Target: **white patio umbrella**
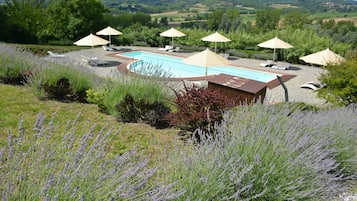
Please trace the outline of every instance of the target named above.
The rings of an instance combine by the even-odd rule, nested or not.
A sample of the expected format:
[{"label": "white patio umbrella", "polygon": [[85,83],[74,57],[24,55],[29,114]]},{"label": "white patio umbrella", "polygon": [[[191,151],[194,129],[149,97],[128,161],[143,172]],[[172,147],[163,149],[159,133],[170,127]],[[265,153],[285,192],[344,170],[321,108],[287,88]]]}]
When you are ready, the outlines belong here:
[{"label": "white patio umbrella", "polygon": [[105,45],[109,43],[110,42],[97,36],[92,34],[91,32],[91,34],[73,43],[78,46],[90,46],[92,47],[100,45]]},{"label": "white patio umbrella", "polygon": [[213,66],[225,66],[229,65],[230,61],[221,56],[211,51],[207,48],[207,49],[203,51],[193,55],[182,60],[187,64],[205,67],[206,69],[205,75],[207,79],[207,68]]},{"label": "white patio umbrella", "polygon": [[172,47],[174,47],[174,37],[182,37],[187,35],[179,31],[174,28],[170,28],[170,29],[165,31],[159,34],[161,35],[159,36],[170,37],[172,38]]},{"label": "white patio umbrella", "polygon": [[339,55],[335,53],[328,48],[327,49],[311,54],[301,57],[299,58],[302,60],[307,63],[315,64],[325,66],[330,63],[335,64],[337,64],[343,62],[345,59]]},{"label": "white patio umbrella", "polygon": [[109,26],[101,30],[96,33],[98,35],[108,35],[109,37],[109,42],[111,46],[111,36],[114,35],[120,35],[123,33]]},{"label": "white patio umbrella", "polygon": [[280,39],[277,37],[274,38],[269,40],[258,44],[259,47],[270,48],[270,49],[274,49],[273,57],[273,61],[275,61],[275,55],[276,49],[284,49],[293,48],[293,46]]},{"label": "white patio umbrella", "polygon": [[210,42],[214,42],[215,44],[215,53],[216,51],[216,43],[219,42],[230,42],[231,40],[229,39],[217,32],[214,33],[203,38],[201,38],[201,40]]}]

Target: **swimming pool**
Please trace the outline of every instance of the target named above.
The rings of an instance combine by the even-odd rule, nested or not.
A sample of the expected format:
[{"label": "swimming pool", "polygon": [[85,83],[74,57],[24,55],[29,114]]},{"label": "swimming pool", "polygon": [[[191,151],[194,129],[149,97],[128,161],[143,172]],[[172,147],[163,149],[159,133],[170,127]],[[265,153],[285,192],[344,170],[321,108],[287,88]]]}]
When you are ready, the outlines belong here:
[{"label": "swimming pool", "polygon": [[[175,78],[181,78],[200,77],[205,76],[206,68],[200,66],[188,65],[183,62],[183,58],[166,55],[142,51],[134,51],[136,52],[131,52],[120,54],[120,56],[123,56],[136,59],[143,62],[148,63],[155,66],[159,66],[170,74]],[[261,71],[257,71],[238,67],[228,66],[217,66],[213,67],[207,67],[207,75],[217,75],[222,73],[254,80],[262,82],[268,82],[276,78],[276,74]],[[141,65],[130,65],[129,70],[133,72],[140,72]]]}]

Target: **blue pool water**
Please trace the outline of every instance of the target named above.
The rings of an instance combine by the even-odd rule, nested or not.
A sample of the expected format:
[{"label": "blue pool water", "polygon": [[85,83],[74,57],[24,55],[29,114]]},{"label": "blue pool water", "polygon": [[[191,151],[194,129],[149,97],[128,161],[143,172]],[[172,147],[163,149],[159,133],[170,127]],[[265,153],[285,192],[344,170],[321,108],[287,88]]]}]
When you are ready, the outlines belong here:
[{"label": "blue pool water", "polygon": [[[123,56],[133,58],[149,64],[155,66],[160,66],[164,70],[170,74],[175,78],[181,78],[198,77],[205,76],[206,68],[200,66],[188,65],[183,62],[183,58],[147,52],[141,51],[137,51],[121,54],[119,55]],[[217,66],[213,67],[207,67],[207,75],[217,75],[222,73],[254,80],[262,82],[268,82],[276,78],[276,74],[260,71],[251,70],[243,68],[236,67],[230,66]],[[142,67],[142,65],[130,65],[129,70],[133,72],[140,72],[140,69],[136,69]]]}]

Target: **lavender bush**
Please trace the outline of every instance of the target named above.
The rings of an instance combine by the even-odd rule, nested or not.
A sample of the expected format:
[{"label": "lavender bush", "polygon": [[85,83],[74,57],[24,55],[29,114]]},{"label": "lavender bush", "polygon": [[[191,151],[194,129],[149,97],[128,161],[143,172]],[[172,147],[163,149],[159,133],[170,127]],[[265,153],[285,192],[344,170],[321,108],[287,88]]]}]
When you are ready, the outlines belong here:
[{"label": "lavender bush", "polygon": [[31,76],[32,72],[36,70],[38,66],[36,65],[36,61],[37,57],[31,53],[14,48],[4,43],[0,43],[0,83],[20,85],[26,84],[28,76]]},{"label": "lavender bush", "polygon": [[346,180],[356,179],[357,165],[356,161],[357,145],[356,135],[357,127],[353,122],[357,122],[356,107],[331,109],[320,112],[302,112],[296,111],[292,113],[290,108],[284,105],[272,106],[255,105],[253,106],[243,106],[235,111],[227,113],[223,122],[218,126],[214,135],[205,135],[201,133],[201,137],[215,136],[215,139],[206,138],[192,149],[177,150],[168,154],[166,177],[168,181],[178,181],[177,186],[186,190],[186,194],[178,200],[329,200],[346,190]]},{"label": "lavender bush", "polygon": [[163,185],[153,182],[156,185],[147,185],[150,180],[158,169],[149,167],[147,158],[139,158],[135,149],[122,155],[113,155],[109,153],[110,147],[108,143],[113,135],[119,133],[112,128],[103,128],[98,131],[95,125],[86,124],[80,128],[77,121],[69,121],[65,129],[61,130],[55,123],[55,116],[48,122],[43,115],[39,114],[32,130],[24,128],[22,119],[19,128],[19,133],[8,132],[8,146],[1,149],[0,154],[0,189],[2,200],[118,200],[171,200],[181,195],[184,191],[171,191],[173,184]]}]

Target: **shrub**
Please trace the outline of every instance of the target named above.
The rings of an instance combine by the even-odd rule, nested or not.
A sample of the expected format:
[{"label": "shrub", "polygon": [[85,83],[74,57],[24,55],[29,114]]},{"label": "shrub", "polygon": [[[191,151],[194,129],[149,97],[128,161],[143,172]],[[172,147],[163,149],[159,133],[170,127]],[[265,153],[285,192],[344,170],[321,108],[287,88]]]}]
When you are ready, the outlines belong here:
[{"label": "shrub", "polygon": [[326,67],[328,71],[321,75],[319,79],[322,83],[326,84],[326,87],[318,91],[318,97],[323,98],[328,101],[334,104],[340,105],[357,104],[357,73],[356,75],[357,69],[357,51],[356,49],[354,57],[347,58],[346,62],[336,65],[329,65]]},{"label": "shrub", "polygon": [[[315,106],[302,102],[281,102],[281,103],[274,104],[279,107],[286,107],[290,109],[290,113],[287,115],[290,115],[295,112],[304,112],[302,111],[309,112],[317,112],[321,109],[317,106]],[[281,105],[285,105],[286,106],[281,106]]]},{"label": "shrub", "polygon": [[129,94],[127,94],[122,101],[121,101],[115,106],[118,112],[119,116],[118,116],[121,121],[126,122],[133,122],[135,123],[139,121],[142,115],[141,108],[138,107],[139,103],[140,102],[134,101],[134,98]]},{"label": "shrub", "polygon": [[169,102],[171,95],[168,91],[167,87],[165,86],[163,81],[155,79],[147,78],[144,79],[139,77],[133,76],[126,76],[115,80],[106,82],[106,87],[101,90],[105,95],[103,102],[104,107],[105,107],[107,112],[115,116],[119,116],[117,108],[116,110],[116,105],[123,100],[126,95],[130,94],[134,100],[145,100],[146,103],[152,104],[155,102],[161,102],[165,105],[169,105]]},{"label": "shrub", "polygon": [[22,127],[24,119],[20,122],[18,134],[8,133],[8,146],[0,149],[0,189],[3,200],[171,200],[180,196],[184,191],[172,191],[173,184],[165,185],[153,182],[153,177],[158,168],[148,166],[149,160],[139,156],[135,149],[121,155],[113,155],[109,153],[111,137],[118,132],[114,130],[105,128],[99,129],[94,125],[79,126],[77,121],[70,121],[64,130],[58,130],[53,117],[48,123],[43,115],[39,114],[32,130]]},{"label": "shrub", "polygon": [[186,194],[178,200],[329,200],[345,190],[347,185],[345,181],[351,178],[356,178],[356,150],[357,146],[356,127],[356,108],[340,108],[326,110],[320,113],[306,111],[302,112],[296,111],[289,116],[291,110],[287,104],[276,107],[258,105],[242,106],[233,111],[225,114],[223,123],[215,129],[214,139],[203,133],[197,132],[203,137],[201,144],[190,149],[181,149],[169,153],[167,160],[167,171],[163,173],[168,181],[178,181],[177,187],[186,189]]},{"label": "shrub", "polygon": [[235,100],[229,98],[224,95],[218,91],[205,88],[201,88],[194,85],[191,87],[187,87],[184,83],[184,89],[180,91],[175,91],[176,97],[175,103],[177,110],[167,116],[170,124],[174,125],[184,130],[190,131],[192,132],[199,128],[203,130],[208,131],[215,123],[219,122],[223,119],[223,115],[224,111],[234,106]]},{"label": "shrub", "polygon": [[41,99],[53,99],[63,101],[72,101],[87,102],[86,97],[86,91],[94,87],[94,76],[91,74],[83,72],[71,67],[63,65],[57,64],[47,64],[51,67],[44,68],[38,73],[34,74],[33,78],[30,84],[33,88],[37,95]]},{"label": "shrub", "polygon": [[0,82],[5,84],[22,85],[27,83],[27,78],[32,75],[32,71],[36,69],[38,64],[36,64],[36,56],[28,52],[17,50],[14,48],[0,42]]},{"label": "shrub", "polygon": [[168,123],[165,117],[169,112],[169,108],[162,103],[158,102],[151,103],[153,104],[148,103],[143,99],[135,100],[131,94],[127,94],[122,101],[119,102],[116,106],[119,115],[119,119],[124,122],[131,122],[135,123],[141,121],[145,122],[157,128],[164,128],[168,127]]},{"label": "shrub", "polygon": [[250,57],[249,53],[243,52],[238,51],[234,49],[229,49],[226,51],[229,55],[234,56],[241,58],[248,58]]},{"label": "shrub", "polygon": [[106,107],[104,105],[105,92],[99,90],[93,89],[88,89],[87,91],[86,89],[86,94],[87,100],[89,103],[93,103],[97,105],[98,105],[100,111],[106,113]]},{"label": "shrub", "polygon": [[169,123],[166,118],[166,116],[170,113],[170,109],[164,104],[161,102],[154,102],[153,104],[149,105],[149,106],[145,113],[144,120],[145,122],[154,127],[160,129],[169,127]]},{"label": "shrub", "polygon": [[152,63],[148,62],[144,62],[140,60],[133,63],[130,66],[130,67],[132,71],[139,74],[139,75],[150,76],[152,79],[152,77],[159,78],[163,79],[172,77],[172,72],[169,71],[164,68],[160,65],[153,65]]}]

